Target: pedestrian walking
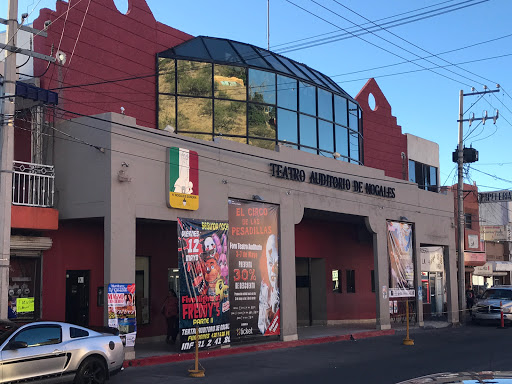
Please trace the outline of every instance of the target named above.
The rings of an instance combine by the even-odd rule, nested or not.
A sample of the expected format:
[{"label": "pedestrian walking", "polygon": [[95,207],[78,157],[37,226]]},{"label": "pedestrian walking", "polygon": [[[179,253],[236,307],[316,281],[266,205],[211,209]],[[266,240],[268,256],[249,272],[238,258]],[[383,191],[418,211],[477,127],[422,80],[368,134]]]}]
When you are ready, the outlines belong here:
[{"label": "pedestrian walking", "polygon": [[475,295],[475,294],[471,286],[469,284],[466,291],[466,300],[467,308],[469,311],[470,316],[472,313],[472,306],[474,305]]},{"label": "pedestrian walking", "polygon": [[167,332],[166,343],[170,343],[171,338],[173,345],[175,342],[177,337],[178,331],[178,299],[175,292],[171,289],[169,291],[161,310],[162,314],[165,316],[167,324]]}]

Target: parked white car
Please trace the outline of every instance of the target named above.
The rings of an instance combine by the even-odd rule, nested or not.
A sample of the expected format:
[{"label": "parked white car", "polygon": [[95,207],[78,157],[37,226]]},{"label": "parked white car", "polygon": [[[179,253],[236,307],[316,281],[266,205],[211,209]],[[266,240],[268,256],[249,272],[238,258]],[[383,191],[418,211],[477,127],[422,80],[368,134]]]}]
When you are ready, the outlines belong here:
[{"label": "parked white car", "polygon": [[121,371],[124,360],[124,347],[118,335],[98,332],[82,327],[70,324],[58,322],[36,322],[20,326],[10,321],[0,321],[0,383],[21,382],[39,383],[68,382],[72,381],[76,384],[103,384],[111,375]]},{"label": "parked white car", "polygon": [[486,290],[482,296],[472,308],[472,320],[476,322],[485,321],[500,321],[501,317],[501,311],[500,302],[503,309],[504,319],[505,322],[512,322],[512,286],[496,286]]}]

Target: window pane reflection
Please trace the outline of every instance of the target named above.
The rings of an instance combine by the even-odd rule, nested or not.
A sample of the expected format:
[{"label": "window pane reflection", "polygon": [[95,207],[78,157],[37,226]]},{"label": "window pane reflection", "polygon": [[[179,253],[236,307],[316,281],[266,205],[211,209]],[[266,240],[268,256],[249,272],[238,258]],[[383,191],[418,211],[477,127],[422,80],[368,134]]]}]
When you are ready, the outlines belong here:
[{"label": "window pane reflection", "polygon": [[297,80],[288,77],[277,75],[277,98],[278,106],[286,108],[293,110],[297,110]]},{"label": "window pane reflection", "polygon": [[333,129],[333,125],[334,124],[320,120],[318,121],[319,137],[319,149],[325,150],[327,151],[334,152],[334,144]]},{"label": "window pane reflection", "polygon": [[207,141],[213,141],[212,136],[210,133],[209,135],[205,134],[187,133],[185,132],[181,133],[180,131],[180,135],[197,139],[199,139]]},{"label": "window pane reflection", "polygon": [[297,113],[286,110],[279,108],[278,111],[278,115],[277,119],[278,123],[278,140],[297,144],[298,142],[297,117]]},{"label": "window pane reflection", "polygon": [[333,121],[332,106],[332,94],[322,89],[318,88],[318,116],[327,120]]},{"label": "window pane reflection", "polygon": [[316,91],[315,93],[316,88],[313,86],[305,83],[299,82],[299,101],[300,111],[308,114],[315,115],[316,113]]},{"label": "window pane reflection", "polygon": [[214,124],[215,130],[215,134],[241,135],[246,136],[246,103],[233,101],[215,100],[215,107],[214,111],[215,119]]},{"label": "window pane reflection", "polygon": [[337,125],[335,125],[335,141],[336,145],[334,150],[342,155],[339,159],[344,161],[348,161],[348,132],[347,128]]},{"label": "window pane reflection", "polygon": [[169,126],[176,130],[176,124],[175,97],[173,96],[159,95],[158,113],[159,129],[163,129],[167,126]]},{"label": "window pane reflection", "polygon": [[354,160],[359,160],[359,134],[356,132],[349,130],[349,136],[350,154],[350,158]]},{"label": "window pane reflection", "polygon": [[337,95],[334,96],[335,108],[335,119],[336,123],[346,126],[348,126],[347,117],[347,100],[344,98]]},{"label": "window pane reflection", "polygon": [[212,64],[199,62],[179,60],[178,63],[178,93],[186,95],[197,96],[207,96],[211,97],[212,89]]},{"label": "window pane reflection", "polygon": [[232,66],[215,65],[214,70],[214,96],[217,98],[221,98],[239,100],[246,100],[246,72],[245,68]]},{"label": "window pane reflection", "polygon": [[178,97],[178,108],[177,125],[178,131],[189,131],[201,133],[212,133],[212,99],[204,99],[184,97]]},{"label": "window pane reflection", "polygon": [[356,104],[350,101],[349,102],[349,128],[354,129],[352,130],[358,131],[358,108]]},{"label": "window pane reflection", "polygon": [[222,136],[222,139],[231,141],[238,142],[243,144],[247,144],[247,138],[245,137],[236,137]]},{"label": "window pane reflection", "polygon": [[249,69],[249,99],[253,101],[271,104],[275,104],[276,85],[275,82],[275,74],[268,72],[251,69]]},{"label": "window pane reflection", "polygon": [[158,68],[159,72],[158,84],[160,93],[175,93],[175,60],[173,59],[159,58]]},{"label": "window pane reflection", "polygon": [[[317,119],[304,115],[300,115],[300,146],[305,145],[309,147],[317,148],[316,120]],[[313,153],[317,153],[317,151],[313,149],[301,147],[301,150]]]},{"label": "window pane reflection", "polygon": [[276,140],[276,111],[275,107],[266,105],[249,103],[248,106],[248,126],[249,136],[263,137]]}]

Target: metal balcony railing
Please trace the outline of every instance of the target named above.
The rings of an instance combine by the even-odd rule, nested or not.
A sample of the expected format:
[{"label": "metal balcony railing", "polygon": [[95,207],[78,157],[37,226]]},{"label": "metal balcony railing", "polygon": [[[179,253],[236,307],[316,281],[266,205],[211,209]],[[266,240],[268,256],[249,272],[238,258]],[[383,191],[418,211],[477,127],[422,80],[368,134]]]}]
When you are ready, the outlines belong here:
[{"label": "metal balcony railing", "polygon": [[13,166],[12,204],[19,205],[39,207],[53,207],[54,201],[54,166],[31,163],[18,161],[14,161]]}]

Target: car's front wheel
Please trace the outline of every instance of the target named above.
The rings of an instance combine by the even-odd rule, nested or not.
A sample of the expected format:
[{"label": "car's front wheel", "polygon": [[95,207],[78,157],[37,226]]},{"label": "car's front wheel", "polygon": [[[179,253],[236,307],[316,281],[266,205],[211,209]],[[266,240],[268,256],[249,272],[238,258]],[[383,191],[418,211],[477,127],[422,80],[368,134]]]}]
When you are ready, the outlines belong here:
[{"label": "car's front wheel", "polygon": [[101,358],[97,357],[89,357],[83,361],[79,368],[75,377],[74,384],[104,384],[107,379],[107,371],[104,363]]}]

